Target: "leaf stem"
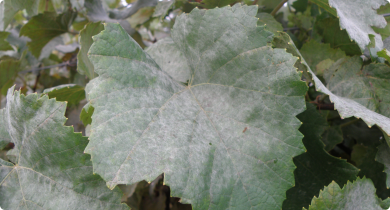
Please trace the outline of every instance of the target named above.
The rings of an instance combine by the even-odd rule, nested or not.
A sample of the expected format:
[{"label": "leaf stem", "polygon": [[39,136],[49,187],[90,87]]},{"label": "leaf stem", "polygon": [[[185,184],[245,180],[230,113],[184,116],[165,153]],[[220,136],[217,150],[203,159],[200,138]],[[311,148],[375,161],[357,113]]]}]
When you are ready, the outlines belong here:
[{"label": "leaf stem", "polygon": [[274,9],[271,13],[272,17],[273,15],[274,17],[279,10],[288,0],[282,0]]},{"label": "leaf stem", "polygon": [[361,119],[356,118],[356,119],[350,121],[340,125],[340,128],[342,128],[350,125],[355,123]]}]

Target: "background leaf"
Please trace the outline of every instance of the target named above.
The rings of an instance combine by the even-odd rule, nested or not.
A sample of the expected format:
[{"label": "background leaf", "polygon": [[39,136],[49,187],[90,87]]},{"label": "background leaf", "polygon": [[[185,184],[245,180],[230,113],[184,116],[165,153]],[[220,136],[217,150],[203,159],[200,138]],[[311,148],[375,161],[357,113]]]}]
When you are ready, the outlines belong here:
[{"label": "background leaf", "polygon": [[121,193],[116,189],[112,191],[106,188],[103,180],[98,176],[92,174],[90,156],[82,153],[89,140],[78,133],[73,133],[73,128],[62,126],[66,120],[64,115],[66,103],[53,100],[44,95],[40,97],[36,94],[31,94],[27,96],[21,95],[19,91],[13,92],[13,87],[8,92],[6,109],[3,117],[7,123],[3,125],[10,135],[15,146],[8,154],[14,157],[14,163],[1,160],[0,165],[0,207],[7,209],[16,209],[22,207],[29,209],[41,208],[46,209],[126,209],[126,206],[119,204]]},{"label": "background leaf", "polygon": [[78,86],[80,85],[70,84],[65,84],[67,85],[62,85],[46,89],[42,92],[45,93],[51,98],[49,99],[54,98],[58,101],[63,101],[67,102],[68,106],[78,105],[81,100],[85,99],[85,94],[84,87]]}]

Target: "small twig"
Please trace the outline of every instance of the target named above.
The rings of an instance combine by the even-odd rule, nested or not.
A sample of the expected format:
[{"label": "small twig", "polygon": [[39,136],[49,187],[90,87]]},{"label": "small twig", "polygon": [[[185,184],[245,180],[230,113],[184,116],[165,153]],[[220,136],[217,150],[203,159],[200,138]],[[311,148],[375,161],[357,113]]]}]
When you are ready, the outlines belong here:
[{"label": "small twig", "polygon": [[22,71],[18,72],[20,73],[26,73],[31,72],[38,71],[42,70],[47,69],[58,67],[65,66],[72,66],[78,63],[76,62],[78,61],[70,62],[69,61],[55,65],[48,66],[37,68],[30,69]]},{"label": "small twig", "polygon": [[350,121],[346,123],[340,125],[340,128],[342,128],[350,125],[355,123],[361,119],[356,118],[356,119]]},{"label": "small twig", "polygon": [[272,17],[273,15],[274,17],[279,10],[288,0],[282,0],[274,9],[271,13]]}]

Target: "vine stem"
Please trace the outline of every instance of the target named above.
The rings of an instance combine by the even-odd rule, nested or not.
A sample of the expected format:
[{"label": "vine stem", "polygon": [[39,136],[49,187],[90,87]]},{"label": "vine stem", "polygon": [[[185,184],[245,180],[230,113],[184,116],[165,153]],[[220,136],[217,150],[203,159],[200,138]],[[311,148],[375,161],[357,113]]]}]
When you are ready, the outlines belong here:
[{"label": "vine stem", "polygon": [[273,15],[274,17],[279,10],[288,0],[282,0],[274,9],[271,13],[272,17]]}]

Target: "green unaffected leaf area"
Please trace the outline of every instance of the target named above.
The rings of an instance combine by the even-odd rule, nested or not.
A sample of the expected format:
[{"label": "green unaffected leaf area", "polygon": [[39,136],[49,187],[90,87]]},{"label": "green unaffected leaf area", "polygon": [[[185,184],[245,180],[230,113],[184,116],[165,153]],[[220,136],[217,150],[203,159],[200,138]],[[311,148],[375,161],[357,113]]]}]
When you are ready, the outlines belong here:
[{"label": "green unaffected leaf area", "polygon": [[315,70],[317,65],[322,61],[326,59],[330,59],[334,61],[337,61],[338,59],[346,57],[345,52],[339,49],[332,49],[329,44],[318,43],[318,42],[314,40],[310,40],[310,41],[304,44],[301,49],[300,52],[312,70]]},{"label": "green unaffected leaf area", "polygon": [[91,22],[86,25],[84,29],[80,31],[80,51],[78,52],[77,59],[77,69],[80,74],[85,75],[89,78],[92,79],[97,76],[94,71],[94,67],[90,61],[87,54],[89,49],[93,42],[92,37],[102,31],[104,28],[103,24],[100,22],[93,23]]},{"label": "green unaffected leaf area", "polygon": [[334,8],[330,7],[328,0],[309,0],[312,2],[316,4],[334,16],[337,17],[337,12]]},{"label": "green unaffected leaf area", "polygon": [[322,141],[325,145],[325,150],[328,151],[332,150],[335,146],[343,141],[343,134],[341,129],[340,126],[329,126],[325,131],[322,136]]},{"label": "green unaffected leaf area", "polygon": [[308,210],[326,210],[330,209],[335,210],[357,209],[376,210],[382,210],[382,201],[376,197],[375,192],[375,187],[370,179],[362,178],[363,179],[358,178],[354,183],[349,182],[341,189],[337,183],[333,182],[322,191],[320,193],[318,197],[314,197]]},{"label": "green unaffected leaf area", "polygon": [[28,36],[31,40],[31,42],[28,42],[28,46],[33,55],[38,58],[40,55],[42,50],[51,40],[60,35],[67,32],[69,27],[70,27],[77,15],[78,12],[68,11],[58,16],[52,12],[46,12],[42,14],[37,15],[30,19],[28,23],[23,26],[20,31],[20,36]]},{"label": "green unaffected leaf area", "polygon": [[337,15],[340,20],[340,25],[342,29],[346,29],[351,39],[355,40],[359,47],[363,51],[370,42],[369,36],[367,35],[371,34],[375,35],[375,48],[378,52],[383,49],[383,44],[381,35],[377,33],[373,30],[372,26],[383,28],[388,24],[382,15],[378,15],[376,11],[380,6],[389,3],[384,0],[373,0],[369,1],[363,0],[329,0],[329,4],[337,10]]},{"label": "green unaffected leaf area", "polygon": [[177,47],[183,54],[191,71],[188,86],[182,85],[161,69],[118,24],[107,24],[104,31],[94,37],[94,43],[89,50],[89,57],[99,75],[86,86],[88,102],[95,108],[91,127],[90,142],[85,151],[91,154],[95,172],[101,175],[111,188],[119,184],[131,184],[144,179],[150,181],[162,173],[166,174],[164,183],[170,186],[172,196],[180,197],[184,203],[191,203],[194,209],[225,209],[239,206],[242,209],[258,208],[271,209],[280,209],[285,198],[285,192],[294,185],[292,157],[302,153],[304,149],[301,141],[302,137],[298,130],[301,123],[295,116],[305,108],[304,97],[307,87],[300,79],[300,75],[293,66],[297,59],[282,49],[271,49],[272,34],[261,27],[257,27],[257,6],[243,6],[238,5],[210,10],[195,9],[189,14],[183,14],[177,17],[172,33],[172,38]]},{"label": "green unaffected leaf area", "polygon": [[287,191],[287,198],[283,204],[283,209],[290,210],[300,210],[304,207],[307,209],[313,197],[318,195],[321,189],[334,181],[340,186],[342,186],[348,182],[357,179],[358,169],[344,160],[336,158],[328,154],[324,149],[324,145],[321,141],[321,135],[328,126],[328,124],[324,117],[321,116],[314,105],[307,103],[307,110],[297,116],[303,123],[299,130],[304,134],[303,142],[307,150],[306,153],[300,155],[294,158],[294,162],[297,168],[294,172],[295,180],[295,186]]},{"label": "green unaffected leaf area", "polygon": [[177,81],[185,83],[189,83],[189,78],[191,78],[191,71],[187,63],[187,61],[182,52],[178,49],[176,45],[172,39],[168,37],[161,40],[149,47],[146,51],[159,66],[162,70],[168,73],[171,77]]},{"label": "green unaffected leaf area", "polygon": [[7,144],[11,142],[11,137],[10,137],[8,132],[5,126],[6,124],[4,117],[5,111],[5,109],[0,109],[0,150],[4,148]]},{"label": "green unaffected leaf area", "polygon": [[94,107],[89,104],[91,103],[87,103],[83,108],[80,114],[80,119],[83,123],[85,126],[92,123],[92,118],[91,118],[94,111]]},{"label": "green unaffected leaf area", "polygon": [[324,71],[324,77],[327,83],[327,88],[333,93],[339,96],[347,98],[355,101],[371,110],[390,118],[390,67],[384,64],[372,64],[362,67],[363,62],[361,58],[357,56],[356,57],[341,59],[331,66],[331,67]]},{"label": "green unaffected leaf area", "polygon": [[70,84],[64,84],[66,85],[62,85],[47,89],[44,90],[44,93],[48,94],[49,98],[56,98],[57,101],[66,101],[68,104],[68,106],[76,105],[80,103],[79,102],[85,98],[85,94],[84,87],[78,86],[80,85]]},{"label": "green unaffected leaf area", "polygon": [[[329,99],[334,103],[334,107],[339,113],[342,118],[346,118],[354,116],[361,119],[370,127],[376,124],[380,128],[388,135],[390,135],[390,119],[383,115],[369,109],[358,102],[348,97],[337,95],[330,91],[318,78],[307,65],[303,67],[307,67],[308,72],[311,74],[311,77],[315,84],[316,90],[329,95]],[[302,56],[296,47],[291,39],[281,39],[278,37],[276,37],[278,42],[277,45],[274,39],[274,45],[278,47],[286,47],[287,51],[302,58]],[[371,73],[372,68],[377,69],[375,68],[383,69],[383,64],[379,65],[377,64],[372,64],[367,67],[367,71]],[[347,84],[342,84],[346,87],[352,87],[353,84]],[[374,68],[369,66],[374,65]],[[384,72],[382,73],[385,78]],[[383,84],[387,83],[380,83]],[[353,71],[353,69],[350,70]]]},{"label": "green unaffected leaf area", "polygon": [[9,32],[1,31],[0,34],[0,51],[13,50],[12,46],[5,40],[8,36],[10,34]]},{"label": "green unaffected leaf area", "polygon": [[66,120],[65,116],[66,102],[57,102],[53,99],[49,99],[45,94],[41,98],[36,94],[31,94],[27,96],[21,95],[19,91],[14,92],[12,87],[7,94],[7,104],[3,112],[6,124],[2,124],[8,132],[16,146],[8,152],[8,156],[14,162],[10,162],[0,159],[0,206],[5,209],[16,209],[20,208],[31,209],[126,209],[127,207],[119,203],[121,195],[119,189],[109,190],[102,179],[97,175],[93,175],[89,154],[82,154],[88,140],[79,133],[74,133],[73,128],[63,126]]}]

